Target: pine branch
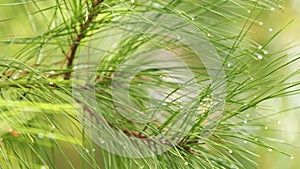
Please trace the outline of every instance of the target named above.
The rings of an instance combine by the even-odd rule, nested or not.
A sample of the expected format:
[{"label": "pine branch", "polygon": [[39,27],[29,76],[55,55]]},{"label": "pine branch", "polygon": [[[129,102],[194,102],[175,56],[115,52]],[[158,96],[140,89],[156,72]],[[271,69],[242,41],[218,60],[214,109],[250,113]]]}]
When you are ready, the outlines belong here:
[{"label": "pine branch", "polygon": [[[73,43],[70,48],[69,51],[69,53],[67,57],[68,60],[67,65],[67,69],[71,69],[73,65],[73,61],[74,61],[77,50],[80,43],[86,36],[89,26],[95,19],[99,14],[100,13],[96,8],[104,1],[102,0],[95,0],[92,5],[92,6],[88,11],[89,16],[88,17],[84,23],[83,22],[78,33],[75,39],[73,39]],[[64,79],[66,80],[70,79],[71,73],[71,71],[70,71],[66,73],[65,72]]]},{"label": "pine branch", "polygon": [[[269,138],[258,132],[272,127],[266,119],[271,115],[265,115],[263,110],[256,109],[261,102],[290,94],[299,93],[299,82],[290,82],[288,77],[280,72],[297,60],[286,62],[290,56],[284,55],[276,57],[282,53],[271,50],[268,44],[280,31],[264,43],[247,40],[247,35],[270,26],[258,17],[263,10],[275,10],[279,4],[274,0],[257,2],[237,0],[221,1],[216,0],[203,2],[175,0],[165,1],[160,0],[150,1],[143,0],[129,1],[112,0],[108,1],[100,0],[78,1],[57,1],[55,5],[48,3],[48,8],[35,11],[31,9],[40,8],[39,3],[27,2],[19,6],[30,6],[23,14],[29,18],[42,18],[45,12],[54,13],[47,24],[49,18],[45,17],[47,32],[35,32],[34,36],[30,33],[26,39],[15,36],[6,36],[7,31],[3,26],[2,46],[11,48],[1,54],[0,71],[0,129],[2,150],[0,161],[2,168],[81,168],[119,168],[155,168],[159,169],[172,168],[247,168],[256,167],[255,157],[257,152],[250,144],[277,151],[293,159],[295,157],[276,149],[275,144],[268,142]],[[227,91],[226,105],[221,122],[216,121],[216,127],[205,127],[206,122],[214,121],[207,116],[211,101],[201,102],[206,96],[211,95],[211,91],[204,92],[194,97],[197,102],[193,110],[184,110],[176,99],[164,102],[166,112],[161,119],[151,119],[146,123],[140,123],[126,117],[133,115],[147,114],[149,109],[157,109],[161,106],[149,107],[148,89],[156,89],[169,94],[164,87],[179,87],[171,82],[166,83],[167,76],[159,70],[149,70],[138,73],[130,83],[130,98],[134,106],[116,102],[112,96],[111,84],[118,75],[118,69],[124,60],[139,57],[135,52],[143,52],[154,39],[140,36],[144,34],[135,30],[144,24],[152,28],[161,26],[170,33],[184,25],[179,25],[169,30],[171,20],[164,23],[147,24],[149,21],[139,18],[135,21],[142,24],[129,30],[134,34],[138,32],[137,36],[125,37],[115,45],[100,45],[94,48],[92,43],[88,43],[90,49],[106,52],[101,57],[101,64],[97,68],[94,90],[89,90],[88,85],[80,86],[82,82],[71,80],[74,63],[85,38],[92,34],[92,40],[98,40],[102,43],[112,42],[118,34],[118,28],[131,23],[121,19],[150,12],[172,15],[182,19],[202,30],[191,35],[201,38],[204,32],[224,62],[221,70],[226,71],[226,93]],[[144,148],[170,148],[168,152],[151,158],[134,159],[115,155],[105,150],[91,138],[86,137],[90,126],[95,127],[101,126],[97,113],[101,113],[108,126],[133,140],[139,139],[145,144]],[[177,138],[176,117],[181,113],[195,113],[192,129],[186,128],[187,134],[182,138]],[[102,112],[94,111],[96,107],[87,100],[72,97],[71,82],[88,93],[95,95],[98,108]],[[201,64],[190,66],[199,79],[206,79],[206,68]],[[163,49],[167,49],[169,44],[181,49],[186,48],[168,39],[167,44],[159,43]],[[74,99],[79,104],[77,108],[83,111],[83,121],[79,120],[73,104]],[[29,19],[30,26],[24,24],[25,32],[36,25],[41,20]],[[64,149],[67,143],[77,150],[71,151]],[[163,138],[165,133],[173,133],[172,125],[176,127],[173,135]],[[15,21],[7,14],[0,23],[6,20]],[[54,160],[63,155],[65,159],[58,162]],[[80,160],[73,161],[73,154],[79,156]],[[115,27],[110,27],[112,19],[115,19]],[[12,8],[21,9],[14,4],[10,4]],[[97,28],[101,30],[96,33],[90,31]],[[159,140],[150,139],[161,135]],[[203,88],[209,88],[208,84],[204,83]],[[175,41],[183,40],[183,35]],[[187,59],[190,55],[181,55]],[[84,64],[78,71],[84,70]],[[67,52],[61,53],[65,47]],[[262,57],[257,58],[256,52]],[[99,164],[98,158],[103,158]],[[207,137],[206,132],[212,134]],[[220,69],[212,67],[208,69]],[[203,84],[201,80],[196,82]],[[167,139],[171,137],[172,142]],[[282,52],[287,50],[282,48]],[[104,144],[109,143],[109,139]]]}]

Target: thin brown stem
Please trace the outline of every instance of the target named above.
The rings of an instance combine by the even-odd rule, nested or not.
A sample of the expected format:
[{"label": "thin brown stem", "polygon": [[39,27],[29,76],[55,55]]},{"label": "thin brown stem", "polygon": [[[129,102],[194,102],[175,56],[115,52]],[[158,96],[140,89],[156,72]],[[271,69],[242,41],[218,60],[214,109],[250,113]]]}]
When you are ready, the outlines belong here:
[{"label": "thin brown stem", "polygon": [[[89,15],[85,22],[81,24],[80,30],[79,31],[73,41],[72,45],[70,47],[69,52],[67,55],[68,62],[67,63],[67,69],[71,69],[72,68],[74,59],[80,42],[86,37],[87,31],[89,27],[89,26],[95,19],[98,15],[99,13],[96,8],[104,1],[102,0],[95,0],[92,5],[92,6],[89,10]],[[70,71],[66,73],[65,74],[64,79],[66,80],[70,79],[71,73],[71,71]]]}]

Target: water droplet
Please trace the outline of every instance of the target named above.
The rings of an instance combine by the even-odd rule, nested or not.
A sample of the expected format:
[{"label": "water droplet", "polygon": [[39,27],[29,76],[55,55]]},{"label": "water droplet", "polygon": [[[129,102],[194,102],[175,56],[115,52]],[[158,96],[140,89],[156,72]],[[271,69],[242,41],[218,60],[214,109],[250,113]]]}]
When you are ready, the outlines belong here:
[{"label": "water droplet", "polygon": [[257,23],[261,26],[265,23],[262,22]]},{"label": "water droplet", "polygon": [[43,165],[43,166],[40,167],[40,169],[47,169],[47,167]]},{"label": "water droplet", "polygon": [[258,49],[262,49],[263,48],[260,44],[258,47]]},{"label": "water droplet", "polygon": [[271,28],[268,29],[270,33],[271,32],[274,30]]},{"label": "water droplet", "polygon": [[193,21],[196,19],[193,17],[190,19]]},{"label": "water droplet", "polygon": [[266,56],[268,53],[268,51],[264,50],[263,51],[263,52]]},{"label": "water droplet", "polygon": [[271,152],[274,150],[272,148],[268,148],[268,151]]},{"label": "water droplet", "polygon": [[207,33],[208,38],[209,37],[211,37],[213,36],[209,33]]},{"label": "water droplet", "polygon": [[179,34],[177,37],[177,40],[180,40],[181,38],[181,36]]},{"label": "water droplet", "polygon": [[163,6],[157,3],[153,3],[153,6],[156,8],[163,8]]},{"label": "water droplet", "polygon": [[279,120],[277,123],[280,125],[282,122]]},{"label": "water droplet", "polygon": [[262,60],[263,58],[264,57],[260,54],[256,54],[257,58],[257,59]]},{"label": "water droplet", "polygon": [[103,144],[105,143],[105,140],[101,138],[99,138],[100,143]]},{"label": "water droplet", "polygon": [[256,138],[253,140],[258,141],[258,139]]},{"label": "water droplet", "polygon": [[13,132],[13,129],[9,128],[11,129],[8,129],[8,132]]},{"label": "water droplet", "polygon": [[143,169],[144,167],[145,166],[141,166],[140,169]]},{"label": "water droplet", "polygon": [[54,125],[52,125],[52,128],[55,129],[57,127]]},{"label": "water droplet", "polygon": [[44,139],[44,134],[42,133],[38,133],[38,138],[42,139],[43,137]]},{"label": "water droplet", "polygon": [[50,86],[51,85],[55,84],[53,82],[49,82]]},{"label": "water droplet", "polygon": [[246,120],[244,120],[243,123],[246,124],[249,122]]},{"label": "water droplet", "polygon": [[185,162],[184,165],[186,165],[186,166],[190,164],[187,162]]},{"label": "water droplet", "polygon": [[90,152],[87,148],[86,151],[88,154]]},{"label": "water droplet", "polygon": [[135,1],[136,0],[131,0],[131,3],[134,3]]},{"label": "water droplet", "polygon": [[227,67],[231,67],[231,63],[229,63],[228,62]]},{"label": "water droplet", "polygon": [[251,13],[251,10],[247,10],[248,13]]},{"label": "water droplet", "polygon": [[141,85],[139,82],[138,86],[140,87]]},{"label": "water droplet", "polygon": [[290,159],[293,160],[294,158],[294,156],[290,156]]},{"label": "water droplet", "polygon": [[3,138],[0,138],[0,141],[3,141]]},{"label": "water droplet", "polygon": [[97,150],[93,149],[91,150],[94,152]]},{"label": "water droplet", "polygon": [[246,144],[249,142],[245,140],[243,142]]},{"label": "water droplet", "polygon": [[264,129],[267,130],[268,128],[268,126],[265,126]]},{"label": "water droplet", "polygon": [[233,152],[230,148],[228,151],[230,154],[233,153]]},{"label": "water droplet", "polygon": [[48,72],[51,74],[55,74],[55,71],[51,70],[53,71]]},{"label": "water droplet", "polygon": [[16,75],[15,75],[13,76],[13,80],[15,80],[19,77]]},{"label": "water droplet", "polygon": [[273,11],[276,9],[273,7],[271,7],[270,10]]}]

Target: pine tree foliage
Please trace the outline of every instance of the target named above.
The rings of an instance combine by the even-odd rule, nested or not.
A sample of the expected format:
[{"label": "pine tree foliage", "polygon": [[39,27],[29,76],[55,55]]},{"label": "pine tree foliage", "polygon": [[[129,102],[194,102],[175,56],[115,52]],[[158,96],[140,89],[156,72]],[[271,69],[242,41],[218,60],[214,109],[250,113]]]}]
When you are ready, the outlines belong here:
[{"label": "pine tree foliage", "polygon": [[[52,168],[105,168],[109,169],[142,168],[146,169],[223,168],[257,168],[258,153],[253,151],[253,147],[260,146],[293,158],[293,156],[279,150],[273,144],[277,140],[258,134],[254,131],[265,129],[268,116],[261,114],[260,103],[270,99],[297,94],[299,82],[291,82],[290,78],[297,75],[300,70],[295,70],[288,76],[284,73],[290,65],[296,64],[299,58],[285,53],[286,47],[275,51],[267,51],[269,44],[285,27],[280,30],[269,30],[271,37],[260,44],[251,39],[258,29],[268,29],[260,19],[261,15],[276,9],[281,9],[282,0],[147,0],[56,0],[50,1],[36,0],[20,1],[0,1],[0,9],[6,12],[0,19],[1,32],[0,74],[0,132],[1,136],[0,151],[0,168]],[[119,156],[104,149],[89,135],[96,130],[100,113],[110,127],[130,138],[148,139],[163,133],[174,132],[168,129],[186,116],[181,114],[193,114],[193,123],[183,137],[171,142],[146,143],[147,147],[154,146],[167,147],[168,151],[156,156],[135,158]],[[185,84],[176,84],[166,72],[176,72],[182,68],[165,64],[158,69],[145,69],[134,76],[130,82],[130,97],[133,107],[127,106],[127,101],[123,102],[121,94],[117,105],[112,88],[120,93],[125,92],[117,87],[126,81],[127,76],[121,76],[124,72],[134,70],[138,65],[121,66],[133,57],[139,63],[152,64],[147,62],[148,54],[138,61],[139,55],[159,48],[172,51],[181,57],[195,76],[190,82],[200,86],[199,91],[191,91],[184,96],[179,96],[172,94],[185,88]],[[166,36],[157,32],[151,35],[144,33],[157,27],[171,34],[177,30],[182,30],[187,25],[191,25],[199,31],[187,33],[192,37],[206,40],[217,53],[222,67],[208,67],[200,60],[195,60],[193,50],[179,41],[182,37]],[[148,112],[152,104],[156,105],[152,110],[164,110],[163,117],[144,123],[139,123],[133,120],[149,117],[142,112]],[[84,84],[81,72],[88,72],[92,62],[97,65],[92,75],[92,87]],[[77,86],[84,87],[88,97],[92,94],[96,99],[90,102],[73,93]],[[222,85],[226,86],[220,95],[227,95],[221,100],[214,100],[214,90]],[[166,99],[149,99],[149,91],[160,91]],[[192,104],[186,107],[182,106],[178,100],[192,95]],[[183,24],[174,25],[172,20],[159,20],[160,15],[181,20]],[[209,71],[225,72],[217,79],[209,79]],[[157,20],[142,17],[152,13]],[[224,106],[215,106],[215,102],[224,102]],[[156,58],[159,63],[167,53]],[[210,80],[221,83],[212,86]],[[114,77],[122,77],[115,84]],[[108,144],[109,140],[102,140],[101,144]],[[121,36],[121,40],[109,45]],[[90,105],[96,101],[97,108]],[[109,138],[117,142],[118,138]]]}]

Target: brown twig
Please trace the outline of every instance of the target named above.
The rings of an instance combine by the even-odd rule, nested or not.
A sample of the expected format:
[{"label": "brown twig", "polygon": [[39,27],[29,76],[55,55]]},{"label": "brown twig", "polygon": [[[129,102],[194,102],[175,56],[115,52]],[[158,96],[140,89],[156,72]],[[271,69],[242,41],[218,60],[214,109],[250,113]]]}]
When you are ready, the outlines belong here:
[{"label": "brown twig", "polygon": [[[67,69],[68,69],[72,68],[73,64],[73,61],[75,57],[80,41],[86,37],[87,30],[89,26],[99,14],[96,9],[100,3],[101,4],[104,1],[102,0],[95,0],[92,5],[92,6],[88,11],[89,15],[90,14],[84,23],[82,23],[79,31],[77,34],[77,35],[73,40],[73,42],[71,46],[70,47],[69,53],[67,55],[67,61],[68,59],[67,65]],[[70,79],[71,73],[71,71],[70,71],[66,73],[65,74],[64,79],[66,80]]]}]

